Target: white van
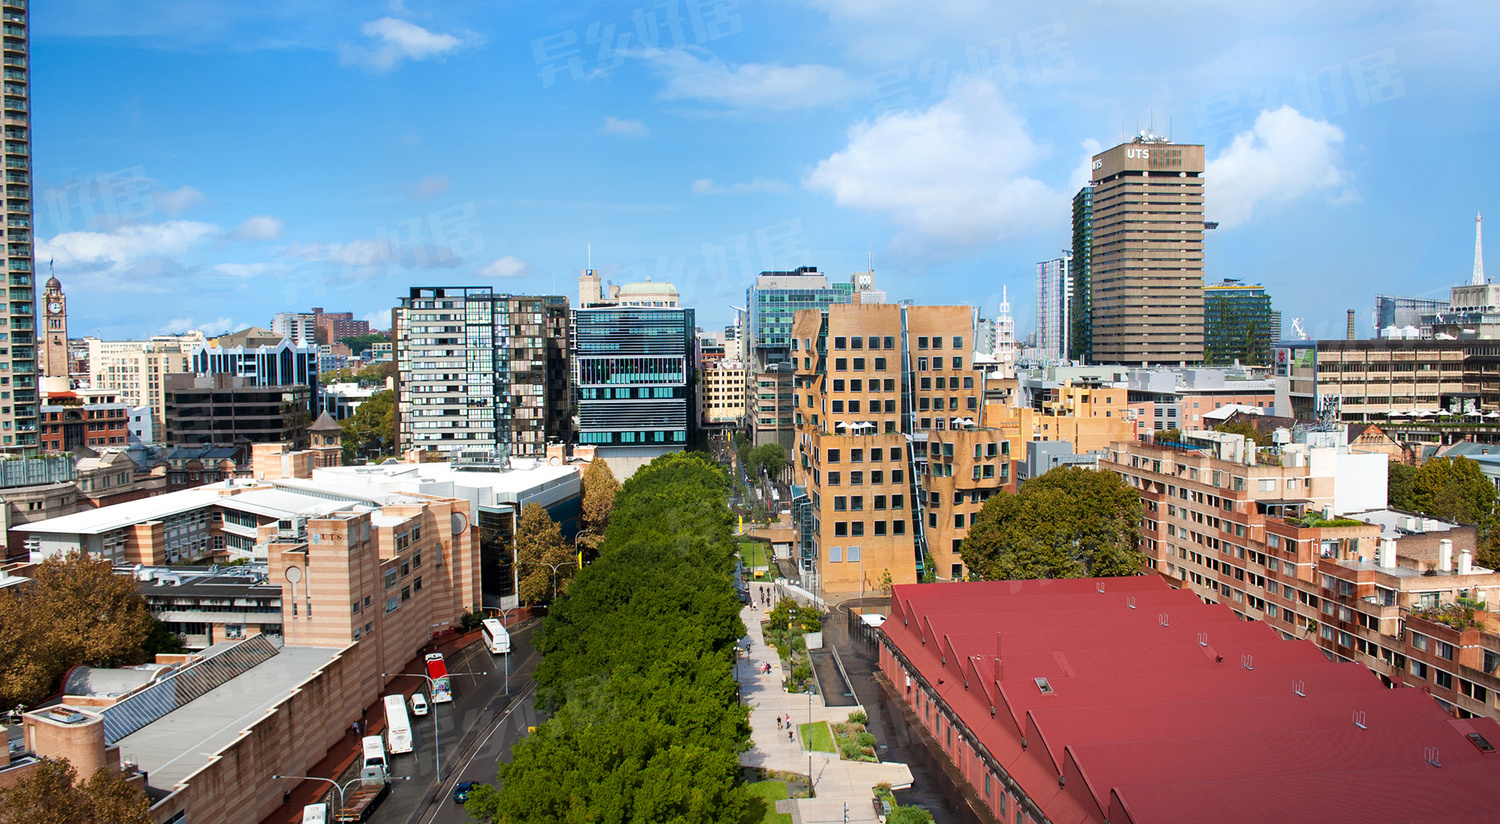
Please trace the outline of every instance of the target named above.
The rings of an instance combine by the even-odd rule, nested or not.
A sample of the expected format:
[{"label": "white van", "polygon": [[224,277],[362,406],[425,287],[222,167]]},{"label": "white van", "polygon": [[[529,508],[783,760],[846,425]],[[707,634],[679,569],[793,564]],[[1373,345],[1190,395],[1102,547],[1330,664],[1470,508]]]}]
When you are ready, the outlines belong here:
[{"label": "white van", "polygon": [[367,736],[362,739],[363,759],[362,778],[381,780],[385,780],[389,775],[383,738],[378,735],[373,736]]},{"label": "white van", "polygon": [[424,694],[420,692],[416,692],[411,697],[411,707],[413,716],[425,716],[429,710],[429,706]]}]

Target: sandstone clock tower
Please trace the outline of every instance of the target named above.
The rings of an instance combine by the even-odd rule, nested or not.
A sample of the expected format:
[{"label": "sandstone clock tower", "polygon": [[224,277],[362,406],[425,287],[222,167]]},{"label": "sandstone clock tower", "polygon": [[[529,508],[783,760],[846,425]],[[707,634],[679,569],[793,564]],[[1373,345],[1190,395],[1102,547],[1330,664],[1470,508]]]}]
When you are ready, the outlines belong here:
[{"label": "sandstone clock tower", "polygon": [[62,291],[60,281],[54,276],[47,281],[43,298],[43,331],[41,372],[43,376],[67,379],[69,375],[69,367],[66,298]]}]

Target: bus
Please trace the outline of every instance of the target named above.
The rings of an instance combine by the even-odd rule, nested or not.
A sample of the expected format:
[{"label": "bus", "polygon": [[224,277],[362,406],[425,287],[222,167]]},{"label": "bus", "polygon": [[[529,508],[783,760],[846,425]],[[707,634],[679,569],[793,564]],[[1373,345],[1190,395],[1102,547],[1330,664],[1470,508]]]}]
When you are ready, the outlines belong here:
[{"label": "bus", "polygon": [[481,627],[484,641],[489,650],[493,654],[508,654],[511,645],[509,634],[499,619],[490,618],[482,621]]},{"label": "bus", "polygon": [[301,820],[302,824],[325,824],[329,821],[328,814],[328,804],[324,803],[305,805]]},{"label": "bus", "polygon": [[386,757],[383,741],[379,735],[367,736],[362,739],[363,762],[362,769],[362,778],[384,781],[388,776]]},{"label": "bus", "polygon": [[425,656],[426,667],[428,675],[432,682],[432,703],[447,703],[453,700],[450,680],[447,672],[443,655],[439,653],[432,653]]},{"label": "bus", "polygon": [[399,693],[383,697],[387,723],[387,735],[388,749],[391,754],[412,753],[413,745],[412,731],[406,708],[405,697]]}]

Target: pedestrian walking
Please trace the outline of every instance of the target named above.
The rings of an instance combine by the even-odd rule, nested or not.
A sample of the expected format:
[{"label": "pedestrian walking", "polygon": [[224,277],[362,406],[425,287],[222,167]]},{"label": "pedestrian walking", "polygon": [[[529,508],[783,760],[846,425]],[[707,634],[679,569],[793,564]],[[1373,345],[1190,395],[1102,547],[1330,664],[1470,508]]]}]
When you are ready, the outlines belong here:
[{"label": "pedestrian walking", "polygon": [[789,743],[794,743],[794,737],[793,732],[789,723],[787,731]]}]

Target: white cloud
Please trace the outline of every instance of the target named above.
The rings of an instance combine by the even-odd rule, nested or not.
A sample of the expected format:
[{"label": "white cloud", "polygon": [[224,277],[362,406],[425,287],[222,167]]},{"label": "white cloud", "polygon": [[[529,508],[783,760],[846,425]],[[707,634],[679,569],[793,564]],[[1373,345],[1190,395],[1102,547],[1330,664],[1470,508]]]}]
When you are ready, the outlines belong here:
[{"label": "white cloud", "polygon": [[340,57],[342,64],[359,66],[378,73],[389,71],[405,60],[419,61],[439,57],[455,51],[470,43],[464,39],[453,35],[433,32],[409,22],[390,17],[364,23],[360,32],[376,41],[371,48],[347,44],[342,47]]},{"label": "white cloud", "polygon": [[789,191],[791,187],[785,181],[755,178],[751,181],[732,184],[726,186],[714,183],[710,178],[702,178],[695,181],[691,187],[694,194],[710,195],[727,194],[732,195],[758,193],[779,193]]},{"label": "white cloud", "polygon": [[55,259],[58,265],[75,270],[119,274],[148,259],[170,258],[184,253],[219,234],[220,228],[209,223],[176,220],[155,224],[125,224],[104,232],[66,232],[38,242],[37,259]]},{"label": "white cloud", "polygon": [[266,215],[254,215],[245,219],[230,235],[230,239],[248,241],[267,241],[280,239],[284,226],[284,220],[280,218]]},{"label": "white cloud", "polygon": [[650,134],[649,130],[640,119],[622,119],[611,116],[606,116],[601,130],[602,134],[626,137],[644,137]]},{"label": "white cloud", "polygon": [[211,271],[228,277],[246,280],[285,272],[288,268],[280,263],[220,263],[211,267]]},{"label": "white cloud", "polygon": [[954,86],[947,98],[927,109],[889,113],[873,121],[862,121],[849,128],[847,147],[824,160],[802,180],[806,188],[831,194],[838,205],[886,213],[899,230],[898,244],[916,248],[934,240],[952,247],[980,246],[1029,235],[1066,218],[1067,197],[1026,174],[1046,152],[1031,139],[1024,120],[1003,100],[993,83],[974,78]]},{"label": "white cloud", "polygon": [[323,261],[345,266],[362,267],[385,265],[396,260],[399,256],[386,238],[376,238],[369,240],[357,240],[346,243],[323,244],[319,243],[300,243],[289,246],[286,252],[288,257],[302,258]]},{"label": "white cloud", "polygon": [[408,197],[415,200],[428,200],[437,195],[446,192],[450,187],[450,181],[445,175],[436,177],[424,177],[416,184],[408,188]]},{"label": "white cloud", "polygon": [[1344,141],[1344,132],[1329,123],[1311,119],[1289,105],[1273,111],[1263,111],[1257,116],[1252,130],[1239,134],[1219,156],[1207,162],[1205,172],[1205,217],[1229,227],[1244,223],[1258,210],[1276,209],[1313,192],[1328,192],[1336,198],[1352,197],[1346,188],[1353,178],[1342,166],[1343,160],[1336,146]]},{"label": "white cloud", "polygon": [[658,95],[666,100],[691,100],[721,104],[733,108],[785,111],[840,103],[860,94],[861,86],[840,69],[814,64],[787,66],[772,64],[744,64],[731,67],[715,56],[702,59],[687,50],[652,51],[645,54],[666,77],[667,85]]},{"label": "white cloud", "polygon": [[214,320],[200,323],[191,317],[175,318],[156,330],[154,334],[180,334],[192,331],[200,331],[207,335],[215,335],[247,328],[250,324],[243,324],[228,317],[222,316]]},{"label": "white cloud", "polygon": [[1080,146],[1084,153],[1079,164],[1074,170],[1069,181],[1068,191],[1077,192],[1092,180],[1092,159],[1094,155],[1099,153],[1103,148],[1099,141],[1089,138],[1081,141]]},{"label": "white cloud", "polygon": [[477,274],[484,277],[501,278],[521,277],[531,274],[534,268],[530,263],[518,259],[510,255],[506,255],[477,270]]},{"label": "white cloud", "polygon": [[191,185],[186,185],[174,190],[155,192],[152,196],[153,203],[165,213],[172,216],[179,215],[191,208],[205,202],[206,198],[201,191]]},{"label": "white cloud", "polygon": [[389,310],[382,312],[371,312],[364,315],[362,319],[369,323],[372,330],[377,329],[389,329],[392,318],[390,311]]}]

